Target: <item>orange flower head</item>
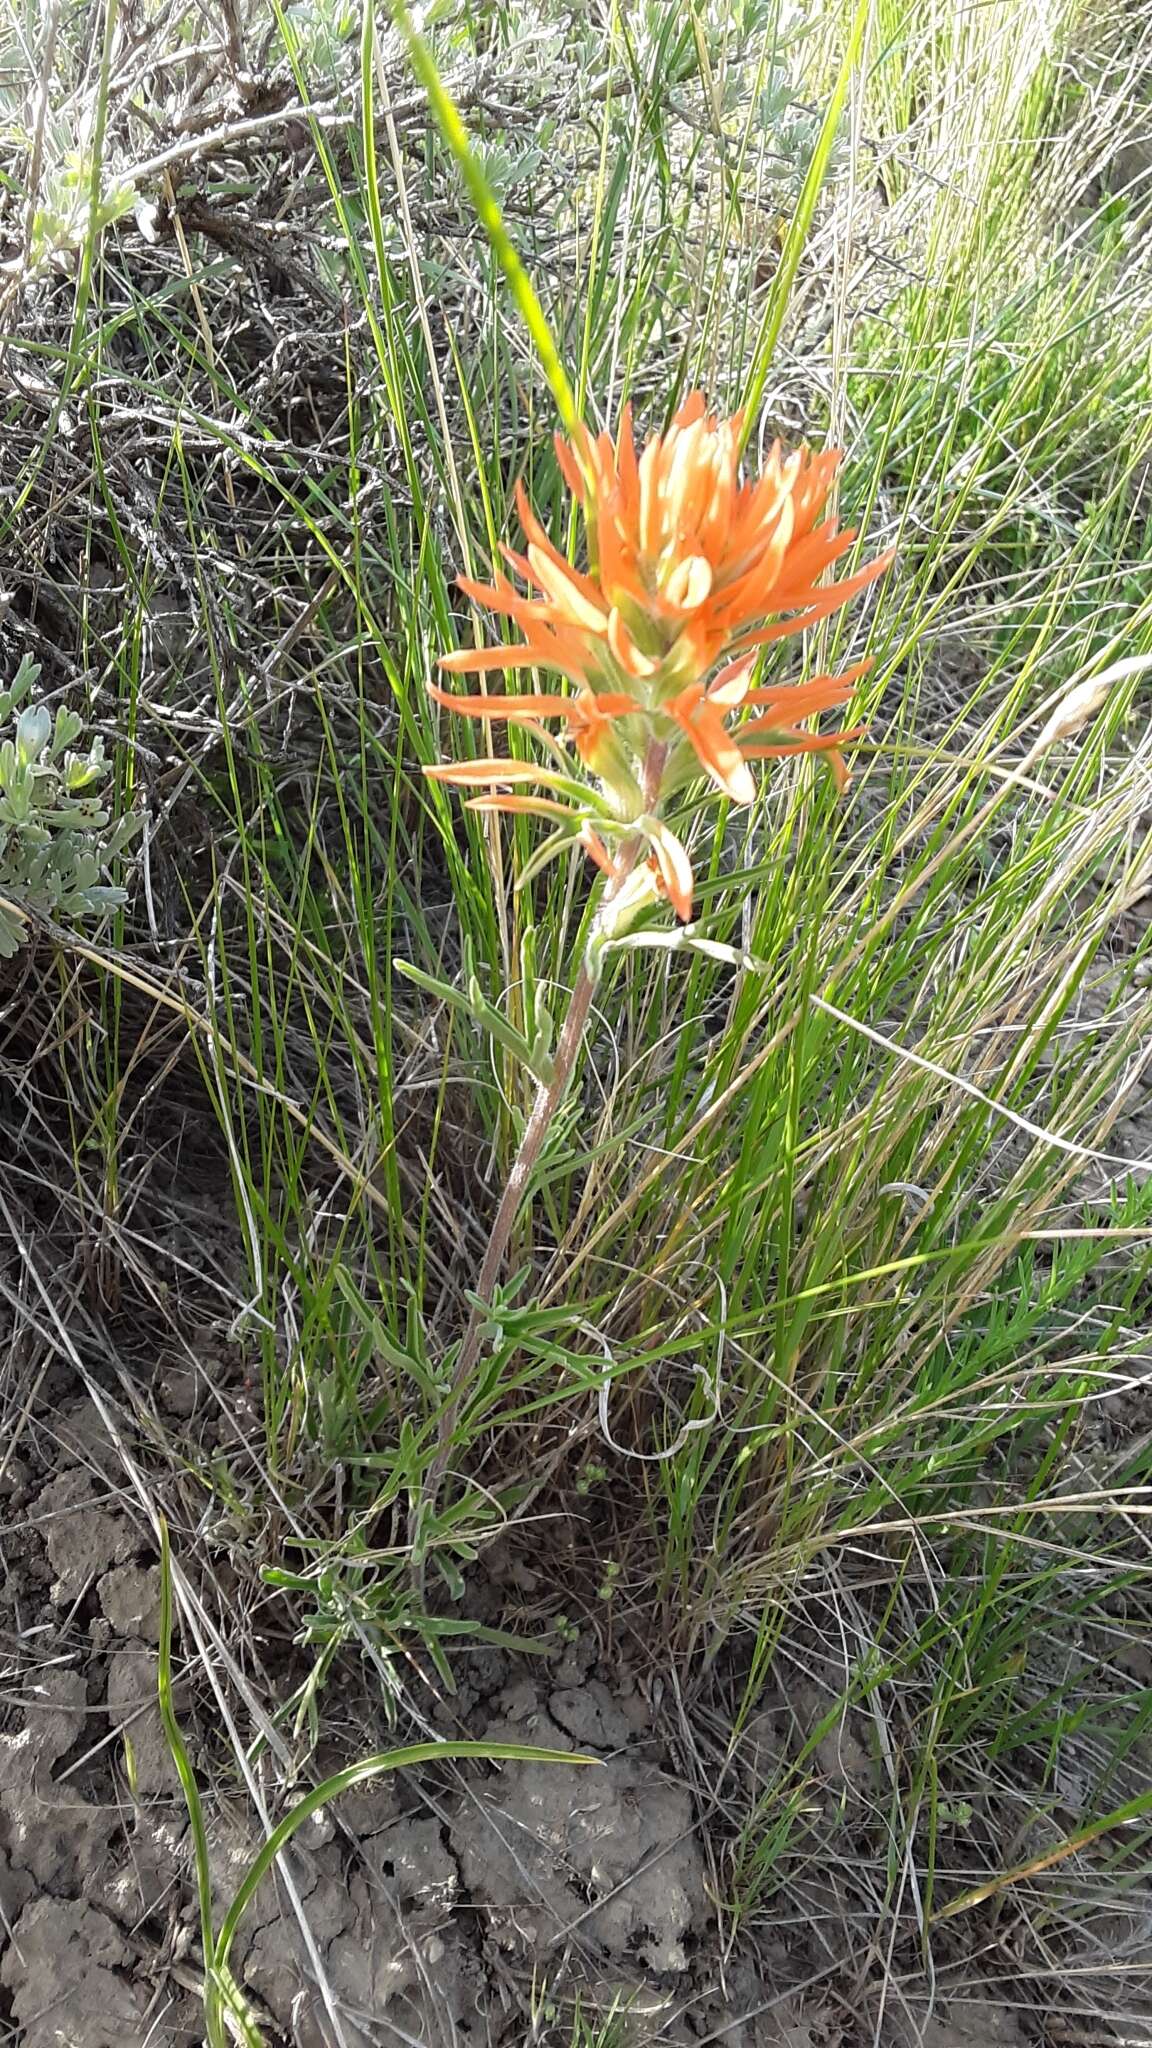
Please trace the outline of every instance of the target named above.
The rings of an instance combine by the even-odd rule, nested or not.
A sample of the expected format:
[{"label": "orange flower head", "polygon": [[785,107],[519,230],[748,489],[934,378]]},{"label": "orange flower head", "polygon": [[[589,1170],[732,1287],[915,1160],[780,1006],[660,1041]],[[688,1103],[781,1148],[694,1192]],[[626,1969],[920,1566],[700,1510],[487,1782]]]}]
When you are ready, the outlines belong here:
[{"label": "orange flower head", "polygon": [[[815,733],[802,721],[847,702],[866,663],[803,683],[754,689],[751,675],[760,647],[817,624],[874,581],[890,565],[890,551],[836,583],[823,580],[856,539],[825,510],[842,460],[838,451],[783,453],[775,443],[758,478],[741,475],[742,414],[721,421],[695,392],[638,455],[626,406],[617,439],[582,429],[570,444],[556,437],[561,473],[584,511],[590,560],[587,571],[575,569],[551,542],[519,485],[517,498],[526,552],[501,551],[525,589],[500,573],[490,585],[462,579],[464,592],[520,627],[521,643],[447,654],[440,665],[453,673],[531,668],[553,671],[573,685],[573,695],[459,696],[435,689],[436,699],[471,716],[530,724],[561,718],[581,764],[599,783],[598,808],[571,809],[572,831],[606,873],[615,866],[598,832],[630,826],[645,840],[663,893],[682,918],[691,915],[690,869],[683,848],[656,817],[663,800],[703,774],[729,799],[744,805],[755,795],[750,760],[818,750],[827,756],[839,785],[848,779],[839,748],[856,732]],[[428,771],[443,780],[497,786],[500,763],[492,759]],[[553,791],[541,815],[555,815],[559,782],[555,770],[535,777]],[[487,796],[483,808],[526,808],[530,799]],[[531,779],[524,762],[508,762],[505,782]]]},{"label": "orange flower head", "polygon": [[607,618],[598,630],[626,673],[655,682],[656,697],[706,676],[719,660],[772,639],[800,631],[844,603],[883,572],[892,556],[883,556],[840,584],[823,587],[822,576],[853,545],[855,530],[840,532],[835,517],[822,517],[842,460],[837,449],[812,457],[805,448],[786,456],[775,443],[759,478],[741,478],[742,414],[723,420],[707,413],[703,396],[695,392],[678,411],[665,435],[653,434],[637,457],[628,407],[623,413],[618,440],[586,434],[579,449],[558,442],[563,473],[586,507],[598,587],[597,610]]}]

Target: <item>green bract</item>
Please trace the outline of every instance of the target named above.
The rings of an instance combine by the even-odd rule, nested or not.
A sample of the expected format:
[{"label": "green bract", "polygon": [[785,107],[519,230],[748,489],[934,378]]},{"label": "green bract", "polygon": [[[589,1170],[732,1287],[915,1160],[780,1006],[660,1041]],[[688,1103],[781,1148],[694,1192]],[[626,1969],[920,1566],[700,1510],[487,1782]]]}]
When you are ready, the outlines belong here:
[{"label": "green bract", "polygon": [[0,959],[13,956],[26,933],[22,910],[64,919],[99,913],[124,901],[126,892],[109,881],[110,865],[139,829],[139,819],[130,813],[114,821],[98,790],[109,770],[98,738],[84,751],[73,750],[84,729],[79,714],[61,704],[54,714],[32,695],[39,676],[39,665],[24,657],[9,688],[0,691],[0,913]]}]

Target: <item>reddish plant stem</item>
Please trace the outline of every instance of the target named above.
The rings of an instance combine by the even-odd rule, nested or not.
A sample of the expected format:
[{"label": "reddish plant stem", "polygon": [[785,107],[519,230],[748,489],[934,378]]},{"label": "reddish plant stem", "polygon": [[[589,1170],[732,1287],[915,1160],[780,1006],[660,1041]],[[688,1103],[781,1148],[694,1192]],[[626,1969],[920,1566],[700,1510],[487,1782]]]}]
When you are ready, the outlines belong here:
[{"label": "reddish plant stem", "polygon": [[[565,1093],[580,1050],[597,981],[587,953],[575,981],[555,1057],[551,1080],[539,1088],[495,1217],[475,1291],[484,1309],[473,1307],[453,1374],[453,1393],[458,1390],[475,1364],[484,1312],[490,1305],[517,1215],[550,1123]],[[605,892],[602,909],[608,909],[634,870],[644,845],[638,833],[623,842],[614,871]],[[655,807],[667,754],[666,744],[651,742],[643,767],[644,800],[650,809]]]},{"label": "reddish plant stem", "polygon": [[[589,1017],[596,979],[585,960],[578,973],[556,1052],[552,1078],[539,1087],[497,1210],[475,1291],[485,1310],[490,1305],[519,1209],[553,1117],[562,1100],[573,1071]],[[482,1317],[482,1313],[474,1305],[455,1370],[457,1378],[464,1381],[476,1361]]]},{"label": "reddish plant stem", "polygon": [[[413,1525],[426,1524],[436,1505],[450,1454],[453,1433],[468,1382],[478,1356],[484,1327],[518,1215],[552,1120],[564,1097],[575,1068],[587,1025],[598,978],[591,948],[585,954],[572,989],[549,1080],[540,1084],[496,1213],[475,1288],[475,1297],[452,1373],[449,1396],[439,1420],[436,1449],[424,1476],[419,1514],[413,1516]],[[645,843],[637,833],[624,840],[600,910],[608,909],[636,867]],[[666,745],[651,742],[645,762],[643,780],[647,807],[655,809],[667,753]],[[422,1567],[417,1567],[417,1580],[422,1581]]]},{"label": "reddish plant stem", "polygon": [[419,1520],[426,1524],[435,1509],[451,1450],[452,1437],[464,1395],[480,1349],[483,1330],[515,1223],[552,1119],[563,1098],[574,1069],[587,1024],[597,980],[586,959],[581,965],[571,996],[549,1081],[538,1086],[534,1103],[506,1181],[477,1280],[474,1299],[453,1370],[448,1400],[439,1419],[436,1449],[424,1475]]}]

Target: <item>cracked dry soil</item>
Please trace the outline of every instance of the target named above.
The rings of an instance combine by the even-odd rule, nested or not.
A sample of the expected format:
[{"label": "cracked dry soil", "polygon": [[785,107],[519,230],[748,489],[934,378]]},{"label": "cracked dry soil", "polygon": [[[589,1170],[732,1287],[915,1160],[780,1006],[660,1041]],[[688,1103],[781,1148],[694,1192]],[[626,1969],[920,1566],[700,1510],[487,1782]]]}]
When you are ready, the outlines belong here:
[{"label": "cracked dry soil", "polygon": [[[281,1880],[267,1881],[243,1923],[233,1968],[269,2041],[309,2048],[403,2040],[429,2044],[569,2040],[575,1986],[590,2015],[626,2005],[629,2040],[693,2041],[726,2026],[725,2041],[819,2048],[839,2038],[782,2013],[745,2028],[738,2015],[766,2002],[758,1983],[720,1995],[700,1820],[629,1674],[597,1670],[595,1645],[577,1643],[546,1664],[489,1650],[472,1653],[461,1699],[468,1733],[600,1756],[596,1772],[535,1764],[384,1778],[341,1797],[302,1830],[288,1859],[295,1906]],[[185,1809],[156,1704],[159,1575],[149,1536],[123,1493],[93,1410],[82,1400],[60,1414],[53,1473],[10,1457],[0,1487],[0,1617],[6,1674],[0,1733],[0,2015],[22,2048],[175,2048],[202,2038],[198,1934]],[[229,1902],[262,1837],[226,1749],[212,1755],[196,1704],[187,1694],[176,1702],[205,1788],[217,1916]],[[334,1764],[379,1746],[369,1739]]]},{"label": "cracked dry soil", "polygon": [[[546,1659],[481,1647],[459,1655],[457,1695],[431,1712],[442,1732],[596,1755],[597,1770],[528,1763],[396,1773],[344,1793],[299,1831],[283,1872],[263,1885],[243,1922],[231,1963],[269,2048],[522,2048],[569,2048],[618,2014],[613,2048],[712,2043],[722,2048],[921,2048],[896,2010],[881,2029],[829,1979],[828,1927],[814,1940],[804,1900],[784,1901],[779,1938],[757,1944],[756,1960],[722,1957],[710,1815],[694,1799],[642,1688],[624,1665],[602,1666],[590,1633]],[[157,1707],[159,1576],[149,1525],[139,1516],[94,1408],[83,1398],[55,1406],[51,1431],[31,1432],[0,1469],[0,2039],[14,2048],[191,2048],[203,2039],[200,1940],[186,1810]],[[205,1798],[216,1925],[264,1839],[200,1666],[178,1666],[176,1707]],[[815,1673],[786,1697],[767,1689],[734,1755],[753,1783],[767,1783],[790,1740],[825,1717],[830,1699]],[[414,1734],[383,1727],[379,1704],[351,1670],[329,1680],[324,1747],[312,1763],[323,1774]],[[810,1797],[861,1813],[877,1791],[876,1760],[860,1716],[825,1734],[816,1748]],[[1014,2014],[982,2008],[975,2033],[934,2018],[922,2040],[933,2048],[1025,2048]],[[271,1772],[265,1789],[274,1817],[291,1797]],[[504,1599],[495,1578],[487,1591],[496,1622]]]}]

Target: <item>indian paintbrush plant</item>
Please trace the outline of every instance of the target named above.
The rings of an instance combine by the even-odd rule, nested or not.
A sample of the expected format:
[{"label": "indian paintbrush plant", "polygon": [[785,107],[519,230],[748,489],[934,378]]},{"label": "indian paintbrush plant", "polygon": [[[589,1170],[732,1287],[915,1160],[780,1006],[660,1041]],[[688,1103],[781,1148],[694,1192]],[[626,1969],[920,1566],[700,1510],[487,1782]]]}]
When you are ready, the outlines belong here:
[{"label": "indian paintbrush plant", "polygon": [[[633,928],[669,907],[683,927],[692,919],[694,879],[686,838],[668,819],[717,795],[740,807],[756,799],[753,761],[820,753],[841,789],[849,779],[843,752],[862,729],[814,730],[811,721],[848,705],[868,662],[798,681],[757,683],[763,649],[817,625],[881,576],[893,557],[886,552],[836,582],[823,579],[857,539],[828,509],[841,453],[771,450],[758,477],[744,475],[745,416],[719,419],[695,392],[638,453],[627,406],[616,437],[582,428],[556,443],[561,473],[583,517],[588,568],[578,570],[552,545],[521,486],[517,495],[526,551],[501,550],[513,577],[498,572],[491,584],[462,578],[464,593],[521,629],[516,643],[445,654],[439,666],[450,673],[534,670],[557,677],[565,689],[469,694],[431,684],[436,702],[471,719],[524,726],[540,750],[538,762],[488,755],[437,764],[425,772],[436,781],[480,792],[465,799],[474,811],[538,815],[549,830],[519,878],[522,887],[552,859],[581,848],[596,866],[598,893],[554,1047],[522,1047],[536,1080],[535,1098],[502,1194],[473,1294],[470,1318],[456,1358],[422,1506],[434,1509],[459,1402],[475,1364],[513,1229],[552,1121],[573,1077],[605,957]],[[504,1041],[511,1029],[475,990],[468,1007]]]}]

